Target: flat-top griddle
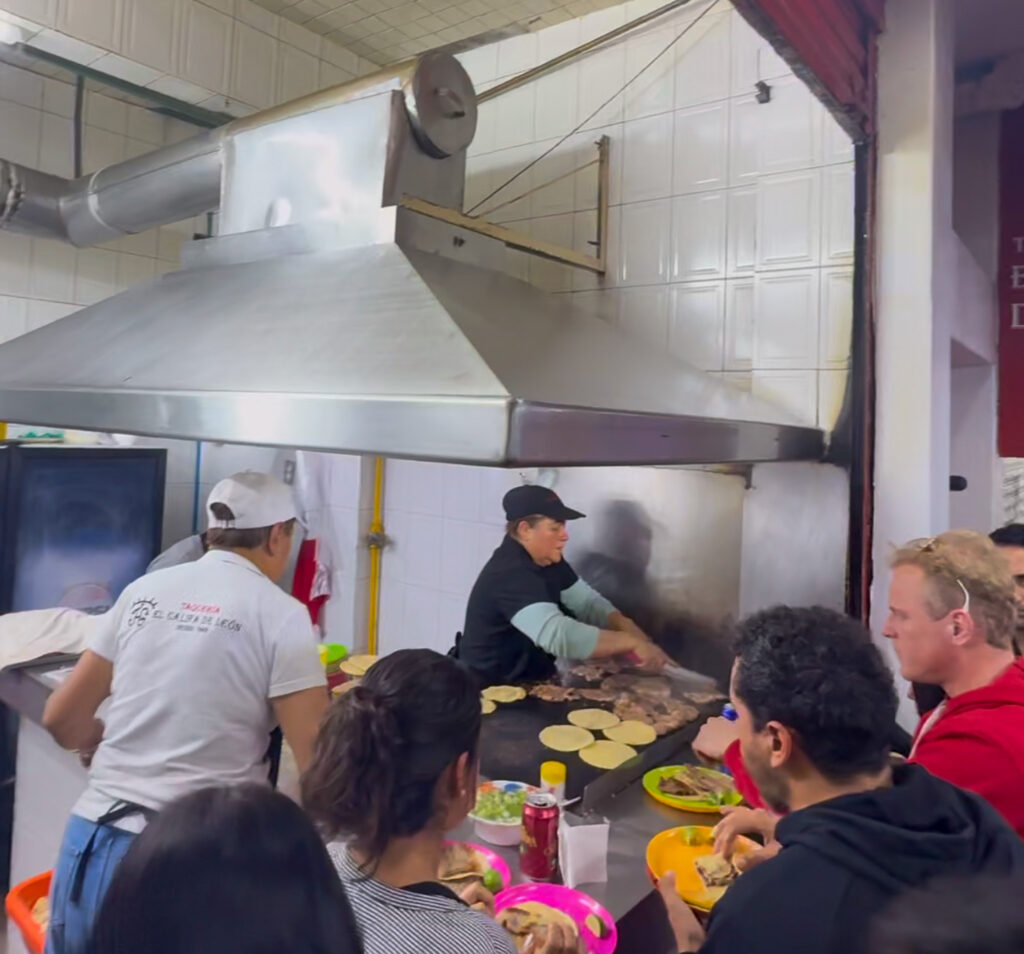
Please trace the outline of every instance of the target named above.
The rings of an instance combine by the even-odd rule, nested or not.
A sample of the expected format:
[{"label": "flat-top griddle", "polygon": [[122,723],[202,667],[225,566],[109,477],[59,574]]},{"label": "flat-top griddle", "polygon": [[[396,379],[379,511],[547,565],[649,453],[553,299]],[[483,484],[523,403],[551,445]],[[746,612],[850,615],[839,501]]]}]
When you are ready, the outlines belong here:
[{"label": "flat-top griddle", "polygon": [[[519,781],[538,785],[541,763],[550,760],[563,762],[567,766],[566,797],[570,799],[581,797],[589,785],[613,773],[585,764],[576,752],[562,753],[546,748],[539,740],[539,733],[549,725],[567,724],[569,711],[587,708],[613,709],[610,704],[579,700],[566,703],[548,702],[529,695],[524,699],[513,703],[499,703],[495,712],[484,716],[481,738],[481,771],[485,778]],[[653,767],[671,763],[672,758],[680,749],[688,747],[706,717],[720,713],[722,701],[696,706],[700,713],[696,720],[659,738],[648,746],[637,747],[638,759],[613,772],[622,779],[623,786]],[[600,731],[593,731],[596,740],[605,737]]]}]

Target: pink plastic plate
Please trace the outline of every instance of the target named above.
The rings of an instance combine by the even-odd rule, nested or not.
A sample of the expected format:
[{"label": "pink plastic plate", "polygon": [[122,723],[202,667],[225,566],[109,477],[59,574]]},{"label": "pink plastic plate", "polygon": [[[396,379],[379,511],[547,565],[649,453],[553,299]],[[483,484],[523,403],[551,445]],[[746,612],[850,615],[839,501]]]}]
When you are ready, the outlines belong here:
[{"label": "pink plastic plate", "polygon": [[[503,891],[496,896],[495,905],[497,912],[524,902],[536,902],[544,904],[563,912],[572,918],[579,927],[581,936],[589,954],[614,954],[617,943],[617,929],[614,921],[607,910],[587,895],[565,886],[552,884],[521,884]],[[592,914],[597,915],[609,929],[609,935],[600,940],[585,924],[586,917]]]},{"label": "pink plastic plate", "polygon": [[484,860],[487,867],[496,871],[501,876],[503,887],[507,888],[512,882],[511,870],[507,864],[501,857],[491,850],[478,844],[470,842],[461,842],[448,840],[447,844],[462,844],[471,849]]}]

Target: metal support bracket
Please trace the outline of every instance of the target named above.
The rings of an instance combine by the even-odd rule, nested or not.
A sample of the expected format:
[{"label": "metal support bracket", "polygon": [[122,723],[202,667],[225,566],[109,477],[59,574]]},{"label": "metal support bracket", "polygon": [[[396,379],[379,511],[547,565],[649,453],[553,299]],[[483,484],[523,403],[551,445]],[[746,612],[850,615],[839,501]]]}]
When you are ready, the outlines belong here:
[{"label": "metal support bracket", "polygon": [[[573,249],[541,240],[522,232],[466,214],[458,210],[441,206],[410,196],[403,196],[398,204],[414,212],[501,241],[507,246],[541,257],[602,275],[607,271],[609,171],[609,139],[605,134],[596,144],[598,151],[598,215],[596,245],[597,255],[588,255]],[[551,182],[558,182],[563,176],[559,176]],[[591,162],[579,168],[587,168]],[[524,196],[518,196],[515,202]]]}]

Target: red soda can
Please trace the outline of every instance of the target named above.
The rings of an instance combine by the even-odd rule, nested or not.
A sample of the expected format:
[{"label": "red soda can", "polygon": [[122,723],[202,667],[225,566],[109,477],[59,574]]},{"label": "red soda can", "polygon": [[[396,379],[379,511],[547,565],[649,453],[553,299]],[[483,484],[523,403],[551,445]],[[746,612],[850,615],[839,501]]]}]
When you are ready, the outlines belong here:
[{"label": "red soda can", "polygon": [[544,792],[529,794],[523,807],[520,849],[520,860],[522,873],[532,881],[550,881],[555,878],[558,868],[558,844],[559,806],[554,795]]}]

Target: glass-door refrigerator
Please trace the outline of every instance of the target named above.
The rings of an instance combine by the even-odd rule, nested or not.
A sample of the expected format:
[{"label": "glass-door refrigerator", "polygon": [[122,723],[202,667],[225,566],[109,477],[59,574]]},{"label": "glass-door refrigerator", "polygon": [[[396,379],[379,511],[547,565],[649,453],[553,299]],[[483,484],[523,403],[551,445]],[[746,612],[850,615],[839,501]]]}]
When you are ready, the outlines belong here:
[{"label": "glass-door refrigerator", "polygon": [[[163,517],[166,453],[164,449],[0,444],[0,613],[65,606],[96,615],[109,609],[127,584],[142,575],[160,547]],[[0,736],[0,873],[6,893],[9,883],[17,747],[18,713],[0,705],[3,732]]]}]

